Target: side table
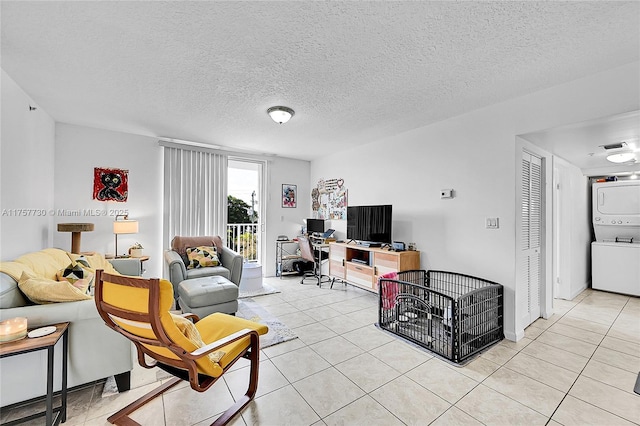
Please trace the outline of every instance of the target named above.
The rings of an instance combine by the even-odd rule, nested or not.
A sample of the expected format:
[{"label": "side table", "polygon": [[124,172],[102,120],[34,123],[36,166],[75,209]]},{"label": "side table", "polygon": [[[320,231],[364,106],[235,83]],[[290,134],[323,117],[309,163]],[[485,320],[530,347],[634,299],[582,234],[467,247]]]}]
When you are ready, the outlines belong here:
[{"label": "side table", "polygon": [[[32,338],[26,337],[20,340],[12,342],[8,342],[0,344],[0,358],[8,357],[45,349],[47,350],[47,386],[46,409],[45,411],[37,413],[2,424],[5,425],[14,425],[45,416],[46,418],[45,426],[56,425],[66,421],[67,395],[67,365],[68,343],[68,330],[69,322],[54,324],[56,329],[53,333],[42,337]],[[61,337],[63,338],[62,357],[62,375],[61,406],[53,408],[53,382],[54,360],[54,347]]]}]

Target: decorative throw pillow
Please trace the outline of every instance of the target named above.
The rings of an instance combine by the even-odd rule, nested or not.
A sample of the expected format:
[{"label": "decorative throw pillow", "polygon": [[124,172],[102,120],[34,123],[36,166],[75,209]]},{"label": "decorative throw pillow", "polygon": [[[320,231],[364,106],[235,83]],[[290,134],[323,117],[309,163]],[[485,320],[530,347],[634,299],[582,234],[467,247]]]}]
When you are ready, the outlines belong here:
[{"label": "decorative throw pillow", "polygon": [[18,288],[33,302],[37,304],[43,304],[59,302],[67,302],[92,299],[91,297],[72,285],[67,281],[57,281],[34,276],[24,271],[18,283]]},{"label": "decorative throw pillow", "polygon": [[93,283],[94,275],[90,272],[82,267],[80,262],[76,263],[72,262],[71,264],[57,273],[56,277],[58,281],[67,281],[75,287],[88,294]]},{"label": "decorative throw pillow", "polygon": [[81,264],[82,266],[83,267],[90,268],[91,266],[88,260],[84,255],[81,255],[75,259],[75,262]]},{"label": "decorative throw pillow", "polygon": [[[170,313],[174,323],[187,339],[193,343],[197,348],[201,348],[207,345],[203,342],[200,334],[195,326],[189,319],[179,315],[172,314]],[[226,354],[224,351],[214,351],[207,355],[212,362],[218,363],[222,357]]]},{"label": "decorative throw pillow", "polygon": [[186,267],[189,269],[217,266],[220,264],[218,256],[216,247],[204,246],[198,246],[200,247],[188,248],[186,250],[187,256],[189,261]]}]

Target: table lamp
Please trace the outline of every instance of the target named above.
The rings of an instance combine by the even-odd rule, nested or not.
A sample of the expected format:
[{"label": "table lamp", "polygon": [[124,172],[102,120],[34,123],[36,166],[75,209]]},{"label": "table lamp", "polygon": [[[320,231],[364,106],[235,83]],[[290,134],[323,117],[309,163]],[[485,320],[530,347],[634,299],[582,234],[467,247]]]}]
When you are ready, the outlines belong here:
[{"label": "table lamp", "polygon": [[57,225],[57,230],[60,232],[72,232],[72,240],[71,253],[78,254],[80,253],[81,237],[81,232],[88,232],[94,230],[94,223],[61,223]]},{"label": "table lamp", "polygon": [[[138,233],[138,220],[129,220],[127,215],[117,215],[116,219],[113,223],[113,231],[115,235],[115,253],[116,259],[118,256],[118,252],[117,247],[119,234],[131,234]],[[118,218],[122,217],[122,219]]]}]

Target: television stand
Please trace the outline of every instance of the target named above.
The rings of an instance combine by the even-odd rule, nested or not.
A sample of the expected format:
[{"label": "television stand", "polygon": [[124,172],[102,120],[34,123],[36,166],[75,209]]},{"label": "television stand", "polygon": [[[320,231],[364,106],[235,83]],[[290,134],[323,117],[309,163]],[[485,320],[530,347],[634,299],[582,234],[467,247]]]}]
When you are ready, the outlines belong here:
[{"label": "television stand", "polygon": [[369,247],[352,243],[329,243],[329,274],[333,281],[339,280],[373,292],[377,292],[378,278],[382,275],[392,272],[397,272],[420,269],[420,251],[404,251],[400,252],[392,251],[387,248]]}]

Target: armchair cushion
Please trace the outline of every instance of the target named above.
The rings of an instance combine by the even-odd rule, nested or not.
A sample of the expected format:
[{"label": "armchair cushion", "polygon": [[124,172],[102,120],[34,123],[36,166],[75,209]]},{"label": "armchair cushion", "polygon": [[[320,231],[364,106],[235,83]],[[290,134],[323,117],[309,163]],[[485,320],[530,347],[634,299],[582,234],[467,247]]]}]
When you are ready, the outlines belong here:
[{"label": "armchair cushion", "polygon": [[203,268],[191,269],[187,270],[185,279],[190,279],[199,278],[217,275],[225,278],[230,280],[230,271],[226,268],[222,266],[217,266],[213,267],[207,267]]}]

